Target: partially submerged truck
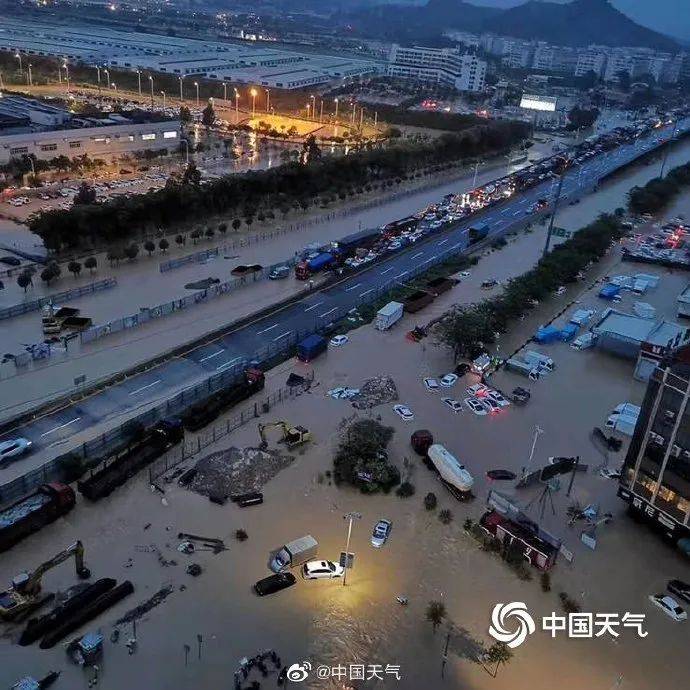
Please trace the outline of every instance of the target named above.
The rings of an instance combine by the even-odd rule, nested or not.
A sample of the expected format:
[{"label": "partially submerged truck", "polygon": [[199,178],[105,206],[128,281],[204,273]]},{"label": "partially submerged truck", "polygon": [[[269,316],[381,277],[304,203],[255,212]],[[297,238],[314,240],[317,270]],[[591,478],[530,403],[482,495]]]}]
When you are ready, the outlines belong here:
[{"label": "partially submerged truck", "polygon": [[474,480],[468,469],[453,455],[442,444],[433,444],[428,448],[427,455],[431,463],[438,473],[443,483],[453,495],[460,499],[465,499],[471,497]]},{"label": "partially submerged truck", "polygon": [[378,330],[387,330],[403,317],[404,305],[399,302],[392,301],[385,305],[385,306],[378,310],[375,322],[375,328]]},{"label": "partially submerged truck", "polygon": [[307,535],[287,543],[271,554],[269,561],[269,568],[275,573],[283,572],[291,568],[293,568],[315,558],[318,551],[318,543],[312,535]]}]

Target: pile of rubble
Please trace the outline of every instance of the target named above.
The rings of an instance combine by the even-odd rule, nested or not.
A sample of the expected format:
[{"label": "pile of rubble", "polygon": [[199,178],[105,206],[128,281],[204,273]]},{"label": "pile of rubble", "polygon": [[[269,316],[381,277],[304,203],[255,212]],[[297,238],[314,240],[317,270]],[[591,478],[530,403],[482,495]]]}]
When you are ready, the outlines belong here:
[{"label": "pile of rubble", "polygon": [[257,491],[280,471],[288,466],[294,461],[295,457],[273,450],[262,450],[255,448],[232,448],[213,453],[199,460],[195,466],[196,472],[188,488],[204,496],[229,496]]},{"label": "pile of rubble", "polygon": [[379,405],[397,401],[398,399],[398,393],[394,380],[389,376],[378,376],[365,381],[360,388],[358,393],[351,397],[352,405],[357,409],[369,409]]}]

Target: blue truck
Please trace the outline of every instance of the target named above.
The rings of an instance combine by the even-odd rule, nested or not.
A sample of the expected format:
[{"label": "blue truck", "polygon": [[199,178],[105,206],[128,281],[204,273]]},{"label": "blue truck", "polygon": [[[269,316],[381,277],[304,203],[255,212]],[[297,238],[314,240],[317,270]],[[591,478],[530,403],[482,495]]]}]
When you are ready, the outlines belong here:
[{"label": "blue truck", "polygon": [[300,361],[307,363],[311,361],[327,349],[327,340],[321,336],[316,334],[314,334],[307,337],[297,344],[297,356]]},{"label": "blue truck", "polygon": [[331,252],[322,252],[311,258],[298,263],[295,268],[295,278],[302,280],[308,280],[311,275],[325,269],[335,261],[335,254]]}]

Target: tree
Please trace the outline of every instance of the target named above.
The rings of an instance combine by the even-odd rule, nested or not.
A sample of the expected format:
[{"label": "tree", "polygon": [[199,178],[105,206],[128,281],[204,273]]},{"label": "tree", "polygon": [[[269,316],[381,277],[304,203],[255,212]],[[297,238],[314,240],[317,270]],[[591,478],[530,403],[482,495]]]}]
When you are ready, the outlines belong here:
[{"label": "tree", "polygon": [[453,514],[451,510],[447,509],[444,509],[439,512],[438,517],[442,524],[447,525],[451,523],[453,519]]},{"label": "tree", "polygon": [[43,270],[40,275],[41,279],[47,284],[49,285],[51,281],[59,277],[61,273],[60,266],[56,263],[49,263]]},{"label": "tree", "polygon": [[154,242],[152,240],[148,240],[144,242],[144,248],[147,252],[150,257],[154,251],[156,247]]},{"label": "tree", "polygon": [[76,205],[87,205],[94,204],[97,198],[97,194],[95,189],[85,182],[83,182],[80,186],[76,195],[75,195],[73,203]]},{"label": "tree", "polygon": [[192,116],[191,111],[187,106],[183,105],[180,107],[179,116],[180,120],[183,125],[189,124],[192,120]]},{"label": "tree", "polygon": [[201,181],[201,174],[194,163],[190,162],[187,166],[184,172],[182,180],[182,185],[189,185],[198,186]]},{"label": "tree", "polygon": [[19,287],[23,288],[23,289],[26,294],[28,286],[32,284],[32,278],[30,274],[24,271],[17,276],[17,283]]},{"label": "tree", "polygon": [[568,112],[568,121],[569,119],[568,129],[577,130],[591,127],[596,121],[600,113],[597,108],[585,109],[576,105]]},{"label": "tree", "polygon": [[91,275],[92,275],[98,264],[96,257],[92,256],[86,258],[84,262],[84,266],[89,270]]},{"label": "tree", "polygon": [[201,232],[199,229],[195,229],[189,234],[193,241],[193,244],[196,245],[197,241],[201,236]]},{"label": "tree", "polygon": [[437,505],[437,497],[433,492],[429,492],[424,499],[424,506],[427,511],[431,511],[435,509]]},{"label": "tree", "polygon": [[218,231],[221,235],[225,236],[227,232],[228,227],[226,223],[222,223],[218,225]]},{"label": "tree", "polygon": [[430,601],[426,610],[426,620],[432,624],[433,632],[434,634],[438,627],[446,616],[446,608],[444,603],[439,601]]},{"label": "tree", "polygon": [[238,231],[241,225],[241,220],[237,218],[234,218],[232,222],[232,226],[233,230]]},{"label": "tree", "polygon": [[163,238],[159,241],[158,245],[160,249],[164,254],[169,247],[169,243],[167,239]]},{"label": "tree", "polygon": [[214,124],[216,120],[216,115],[211,101],[209,101],[205,107],[202,112],[201,121],[204,126],[207,130],[211,128]]},{"label": "tree", "polygon": [[124,248],[124,252],[126,257],[131,261],[135,259],[139,252],[139,245],[133,243]]},{"label": "tree", "polygon": [[513,658],[513,652],[504,642],[496,642],[488,649],[484,659],[490,663],[495,663],[496,665],[494,671],[491,675],[495,678],[501,665],[506,664]]},{"label": "tree", "polygon": [[81,271],[83,265],[79,262],[74,260],[69,262],[68,267],[69,272],[73,273],[75,280]]},{"label": "tree", "polygon": [[175,241],[178,246],[184,246],[186,242],[186,238],[182,234],[178,234],[175,238]]},{"label": "tree", "polygon": [[214,237],[215,233],[214,229],[210,227],[206,227],[205,234],[206,238],[210,240]]}]

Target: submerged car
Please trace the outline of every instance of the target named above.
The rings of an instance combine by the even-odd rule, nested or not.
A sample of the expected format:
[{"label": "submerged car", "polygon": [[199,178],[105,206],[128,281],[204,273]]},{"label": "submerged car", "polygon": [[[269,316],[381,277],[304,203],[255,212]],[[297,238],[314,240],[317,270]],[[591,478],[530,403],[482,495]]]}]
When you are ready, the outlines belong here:
[{"label": "submerged car", "polygon": [[302,571],[304,579],[329,579],[342,577],[345,570],[343,566],[332,561],[311,561],[304,564]]},{"label": "submerged car", "polygon": [[371,539],[372,547],[379,548],[385,544],[390,534],[392,527],[392,521],[385,519],[380,519],[374,527]]},{"label": "submerged car", "polygon": [[256,582],[253,588],[256,594],[260,596],[263,596],[277,592],[290,587],[295,584],[296,580],[295,576],[292,573],[286,572],[272,575]]}]

